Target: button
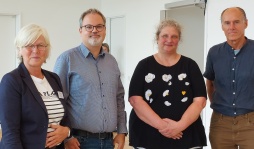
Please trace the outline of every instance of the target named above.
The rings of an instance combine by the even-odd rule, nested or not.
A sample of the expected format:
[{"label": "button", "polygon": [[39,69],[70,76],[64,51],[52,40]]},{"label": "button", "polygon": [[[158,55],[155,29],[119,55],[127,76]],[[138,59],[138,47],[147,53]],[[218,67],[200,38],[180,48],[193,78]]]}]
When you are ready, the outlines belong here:
[{"label": "button", "polygon": [[232,68],[233,71],[236,69]]},{"label": "button", "polygon": [[235,106],[235,103],[233,103],[233,106]]},{"label": "button", "polygon": [[235,95],[235,92],[232,93]]},{"label": "button", "polygon": [[235,82],[235,80],[231,81],[234,82]]},{"label": "button", "polygon": [[236,115],[236,112],[233,113]]}]

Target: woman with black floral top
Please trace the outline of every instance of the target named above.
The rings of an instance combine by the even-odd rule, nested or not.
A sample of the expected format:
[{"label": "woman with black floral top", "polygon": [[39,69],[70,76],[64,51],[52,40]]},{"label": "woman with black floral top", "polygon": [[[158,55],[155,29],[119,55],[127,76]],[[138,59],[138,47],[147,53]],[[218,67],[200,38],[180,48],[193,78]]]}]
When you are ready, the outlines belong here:
[{"label": "woman with black floral top", "polygon": [[133,109],[130,115],[129,125],[130,145],[137,149],[141,148],[144,149],[199,149],[206,145],[206,137],[203,125],[200,116],[202,110],[206,104],[206,88],[202,74],[198,66],[194,60],[177,53],[178,44],[181,38],[181,27],[175,20],[164,20],[159,25],[156,34],[156,41],[158,45],[158,52],[155,54],[140,61],[137,66],[132,77],[129,89],[129,101],[133,108]]}]

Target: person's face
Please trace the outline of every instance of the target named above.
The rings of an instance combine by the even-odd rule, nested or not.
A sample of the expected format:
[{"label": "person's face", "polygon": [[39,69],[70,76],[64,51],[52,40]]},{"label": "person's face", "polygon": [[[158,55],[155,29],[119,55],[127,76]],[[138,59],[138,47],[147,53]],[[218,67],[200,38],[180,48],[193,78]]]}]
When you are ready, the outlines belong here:
[{"label": "person's face", "polygon": [[102,47],[104,51],[109,53],[109,51],[107,47],[103,46]]},{"label": "person's face", "polygon": [[159,51],[159,52],[166,53],[175,53],[177,49],[179,41],[180,40],[179,33],[175,27],[167,26],[163,28],[160,33],[157,40]]},{"label": "person's face", "polygon": [[228,8],[230,9],[226,10],[222,16],[222,30],[223,30],[226,37],[228,41],[234,41],[239,40],[243,38],[244,38],[244,34],[245,30],[246,29],[248,24],[247,20],[245,20],[243,14],[238,9],[234,8]]},{"label": "person's face", "polygon": [[[95,28],[94,26],[92,31],[87,31],[85,27],[83,27],[79,29],[80,33],[81,36],[84,44],[89,47],[90,46],[101,46],[106,34],[106,30],[105,26],[104,26],[102,30],[100,31],[98,31],[96,27]],[[100,15],[96,14],[89,14],[85,16],[83,20],[82,26],[90,25],[95,26],[105,25],[103,21],[102,17]]]},{"label": "person's face", "polygon": [[18,51],[21,53],[19,53],[22,57],[25,65],[28,69],[34,67],[41,67],[44,62],[46,61],[48,54],[48,50],[46,46],[48,46],[47,45],[43,36],[40,36],[34,43],[29,45],[25,47],[23,47]]}]

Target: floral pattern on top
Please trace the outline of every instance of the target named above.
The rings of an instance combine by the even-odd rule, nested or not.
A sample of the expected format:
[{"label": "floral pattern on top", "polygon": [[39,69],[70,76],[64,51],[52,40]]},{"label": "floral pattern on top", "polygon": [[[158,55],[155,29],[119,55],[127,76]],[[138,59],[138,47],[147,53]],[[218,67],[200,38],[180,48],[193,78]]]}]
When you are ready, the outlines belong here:
[{"label": "floral pattern on top", "polygon": [[[206,95],[204,80],[202,74],[199,69],[197,64],[192,60],[183,56],[181,58],[174,66],[164,66],[158,63],[154,57],[155,56],[151,56],[139,62],[133,74],[129,88],[129,97],[134,96],[140,96],[156,114],[162,118],[167,118],[178,122],[192,103],[195,97],[205,97]],[[197,121],[183,131],[184,137],[176,141],[173,139],[162,137],[160,133],[140,119],[133,108],[129,120],[129,136],[130,144],[134,146],[146,146],[154,149],[159,148],[168,149],[166,148],[183,149],[191,148],[194,146],[205,146],[206,142],[204,129],[200,116]]]},{"label": "floral pattern on top", "polygon": [[163,97],[170,95],[169,94],[169,90],[165,90],[163,93]]},{"label": "floral pattern on top", "polygon": [[183,73],[178,75],[178,79],[181,81],[188,76],[185,74],[187,73]]},{"label": "floral pattern on top", "polygon": [[[168,74],[164,74],[163,76],[162,74],[162,79],[163,81],[168,83],[168,85],[172,85],[172,82],[170,80],[172,79],[172,75]],[[155,79],[155,75],[151,73],[148,73],[145,77],[145,81],[148,83],[150,83]],[[148,102],[149,100],[149,103],[152,103],[153,101],[153,99],[149,97],[152,95],[152,92],[149,88],[145,93],[145,97]],[[186,73],[182,73],[178,75],[178,79],[181,81],[183,81],[187,76],[187,74]],[[165,90],[162,94],[163,97],[169,96],[169,90]],[[188,99],[188,97],[184,97],[181,100],[181,102],[186,102]],[[166,101],[163,103],[167,106],[169,106],[172,104],[168,101]],[[186,93],[186,91],[182,91],[182,95],[184,96]],[[185,82],[185,84],[187,87],[190,83],[189,82]]]},{"label": "floral pattern on top", "polygon": [[172,104],[168,101],[166,101],[163,103],[167,106],[170,106]]},{"label": "floral pattern on top", "polygon": [[169,83],[168,84],[168,85],[172,85],[172,82],[170,80],[172,79],[172,75],[168,74],[169,75],[165,74],[163,75],[162,76],[162,80]]},{"label": "floral pattern on top", "polygon": [[186,91],[182,91],[182,95],[185,95],[186,93]]},{"label": "floral pattern on top", "polygon": [[155,75],[151,73],[148,73],[145,77],[145,81],[148,83],[152,82],[155,77]]},{"label": "floral pattern on top", "polygon": [[148,102],[152,103],[153,99],[149,97],[152,95],[152,92],[149,88],[145,93],[145,97],[147,101],[150,101]]},{"label": "floral pattern on top", "polygon": [[180,101],[185,102],[188,100],[188,97],[185,97]]},{"label": "floral pattern on top", "polygon": [[167,82],[172,79],[172,77],[169,73],[168,75],[164,74],[162,77],[163,81]]},{"label": "floral pattern on top", "polygon": [[152,96],[152,91],[150,89],[146,91],[145,94],[146,99],[149,101],[151,94]]}]

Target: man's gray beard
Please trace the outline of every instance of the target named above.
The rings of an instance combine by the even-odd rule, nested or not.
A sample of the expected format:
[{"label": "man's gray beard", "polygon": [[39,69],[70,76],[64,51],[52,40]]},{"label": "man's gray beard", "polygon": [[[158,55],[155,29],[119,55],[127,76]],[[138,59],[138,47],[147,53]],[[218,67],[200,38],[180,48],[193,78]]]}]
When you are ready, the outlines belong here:
[{"label": "man's gray beard", "polygon": [[102,43],[101,38],[97,39],[90,38],[89,40],[88,38],[88,43],[89,43],[93,46],[98,46],[102,45]]}]

